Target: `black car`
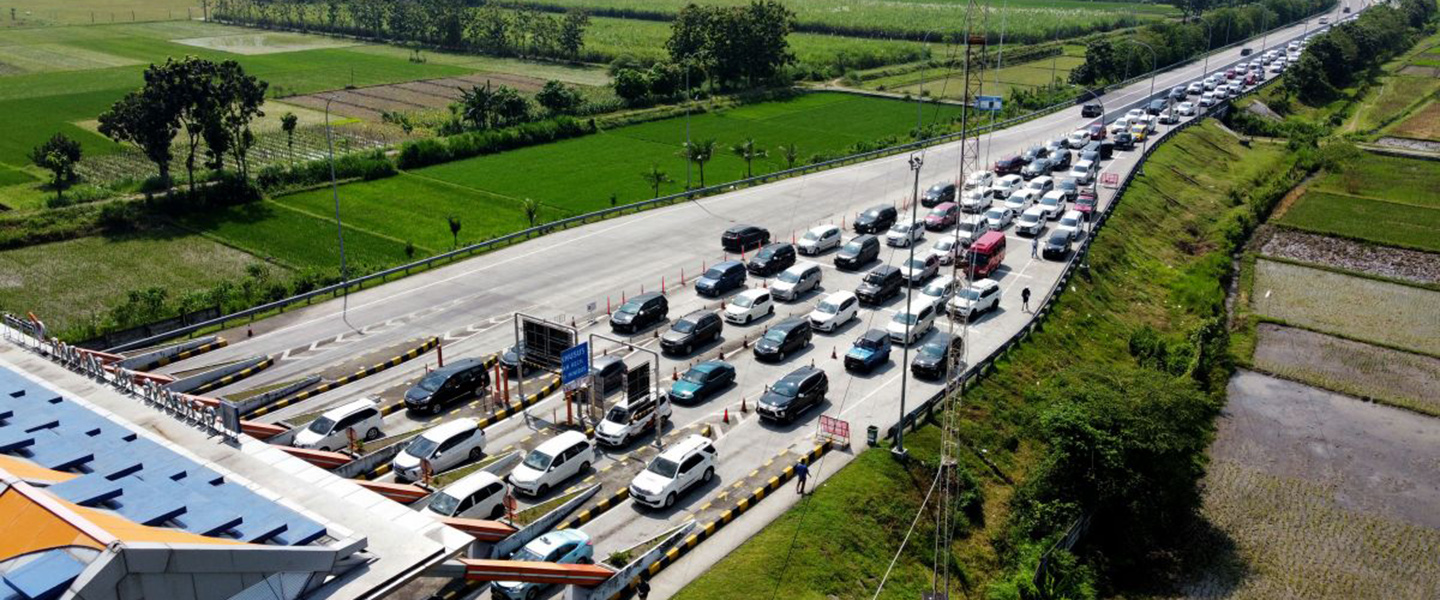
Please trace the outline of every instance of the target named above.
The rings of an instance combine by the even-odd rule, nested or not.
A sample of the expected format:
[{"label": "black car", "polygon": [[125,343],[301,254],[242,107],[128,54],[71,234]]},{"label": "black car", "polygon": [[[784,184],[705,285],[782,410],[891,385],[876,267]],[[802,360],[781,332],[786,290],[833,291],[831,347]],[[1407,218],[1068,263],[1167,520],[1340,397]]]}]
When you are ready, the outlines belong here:
[{"label": "black car", "polygon": [[1250,56],[1253,52],[1253,48],[1246,47],[1242,49],[1240,54],[1243,58],[1243,56]]},{"label": "black car", "polygon": [[1135,146],[1135,141],[1133,135],[1129,132],[1119,132],[1112,136],[1111,140],[1115,149],[1126,150],[1134,150]]},{"label": "black car", "polygon": [[1062,191],[1065,195],[1065,200],[1073,202],[1078,195],[1079,185],[1078,181],[1072,177],[1066,177],[1058,181],[1055,189]]},{"label": "black car", "polygon": [[1101,117],[1103,114],[1103,106],[1097,102],[1087,102],[1082,107],[1081,115],[1085,118]]},{"label": "black car", "polygon": [[757,403],[756,411],[762,419],[784,422],[791,422],[800,414],[812,407],[820,405],[828,392],[828,376],[824,371],[816,367],[804,366],[788,374],[768,388]]},{"label": "black car", "polygon": [[652,292],[633,297],[620,306],[610,317],[610,324],[613,330],[619,332],[634,332],[660,322],[664,320],[668,314],[668,302],[665,296],[657,292]]},{"label": "black car", "polygon": [[1157,115],[1164,111],[1168,106],[1168,101],[1163,98],[1155,98],[1146,107],[1146,112],[1151,115]]},{"label": "black car", "polygon": [[728,252],[739,253],[749,249],[762,246],[770,242],[770,232],[763,228],[751,225],[736,225],[726,230],[722,235],[721,241],[723,249]]},{"label": "black car", "polygon": [[1047,157],[1049,152],[1045,146],[1040,145],[1036,145],[1025,150],[1021,155],[1021,157],[1027,164],[1039,159]]},{"label": "black car", "polygon": [[834,262],[837,268],[844,269],[857,269],[869,263],[877,258],[880,250],[880,241],[875,235],[860,235],[852,239],[842,247],[835,257]]},{"label": "black car", "polygon": [[882,303],[900,292],[904,277],[898,268],[890,265],[883,265],[867,273],[856,291],[856,295],[861,302],[874,305]]},{"label": "black car", "polygon": [[952,364],[963,358],[963,338],[942,333],[937,335],[920,347],[911,364],[912,374],[918,378],[927,379],[941,379],[947,375]]},{"label": "black car", "polygon": [[939,204],[947,202],[953,202],[956,196],[957,186],[953,183],[942,183],[935,184],[928,188],[921,198],[921,205],[927,208],[932,208]]},{"label": "black car", "polygon": [[766,360],[783,361],[786,356],[809,345],[812,339],[813,331],[808,318],[797,317],[785,320],[774,326],[770,327],[762,337],[755,343],[754,352],[757,359]]},{"label": "black car", "polygon": [[[500,363],[507,373],[513,375],[520,366],[520,351],[524,346],[524,342],[523,341],[506,349],[501,355],[499,359]],[[523,372],[528,373],[537,368],[527,362],[523,367]]]},{"label": "black car", "polygon": [[1167,97],[1169,100],[1176,101],[1181,101],[1188,97],[1187,89],[1186,86],[1177,86],[1171,89]]},{"label": "black car", "polygon": [[404,399],[407,408],[432,414],[438,414],[446,404],[481,394],[489,387],[490,381],[488,371],[482,359],[468,358],[454,361],[427,374],[418,382],[406,391]]},{"label": "black car", "polygon": [[1027,180],[1044,175],[1048,175],[1052,170],[1052,160],[1042,157],[1036,159],[1028,164],[1021,170],[1020,175]]},{"label": "black car", "polygon": [[856,217],[853,225],[856,232],[863,234],[877,234],[885,232],[896,222],[898,214],[896,208],[891,205],[878,205],[864,211]]},{"label": "black car", "polygon": [[993,170],[997,176],[1019,173],[1022,168],[1029,162],[1022,157],[1017,155],[1013,155],[997,160],[993,166]]},{"label": "black car", "polygon": [[698,402],[715,394],[734,383],[736,372],[734,366],[727,362],[719,360],[708,360],[689,369],[671,386],[670,397],[677,402]]},{"label": "black car", "polygon": [[1108,160],[1113,157],[1114,143],[1111,139],[1093,141],[1086,145],[1082,151],[1082,160],[1093,160],[1093,158],[1087,157],[1085,153],[1095,152],[1099,159]]},{"label": "black car", "polygon": [[1049,159],[1052,164],[1052,171],[1068,170],[1072,163],[1073,154],[1069,150],[1061,149],[1052,154]]},{"label": "black car", "polygon": [[1042,255],[1044,259],[1063,260],[1070,251],[1072,239],[1071,231],[1058,229],[1051,232],[1042,246]]},{"label": "black car", "polygon": [[593,360],[591,371],[592,385],[602,396],[606,396],[625,387],[627,367],[619,356],[607,355]]},{"label": "black car", "polygon": [[695,286],[697,295],[715,297],[735,289],[743,287],[746,281],[747,275],[746,265],[738,260],[731,260],[719,263],[709,268],[696,282]]},{"label": "black car", "polygon": [[795,263],[796,259],[796,252],[793,245],[786,243],[772,243],[759,250],[747,265],[747,270],[752,274],[759,276],[770,276],[783,271]]},{"label": "black car", "polygon": [[719,338],[723,329],[723,321],[716,312],[701,310],[686,315],[676,320],[660,338],[661,351],[673,354],[690,354],[695,347],[711,342]]}]

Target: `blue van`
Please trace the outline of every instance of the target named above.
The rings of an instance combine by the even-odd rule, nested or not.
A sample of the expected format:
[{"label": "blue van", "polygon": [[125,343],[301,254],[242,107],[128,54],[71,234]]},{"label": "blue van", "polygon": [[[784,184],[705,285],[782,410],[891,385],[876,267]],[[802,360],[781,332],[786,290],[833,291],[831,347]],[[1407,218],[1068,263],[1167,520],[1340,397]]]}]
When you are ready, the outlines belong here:
[{"label": "blue van", "polygon": [[695,285],[697,293],[703,296],[715,297],[744,286],[747,276],[745,264],[737,260],[731,260],[716,264],[708,270],[697,280]]}]

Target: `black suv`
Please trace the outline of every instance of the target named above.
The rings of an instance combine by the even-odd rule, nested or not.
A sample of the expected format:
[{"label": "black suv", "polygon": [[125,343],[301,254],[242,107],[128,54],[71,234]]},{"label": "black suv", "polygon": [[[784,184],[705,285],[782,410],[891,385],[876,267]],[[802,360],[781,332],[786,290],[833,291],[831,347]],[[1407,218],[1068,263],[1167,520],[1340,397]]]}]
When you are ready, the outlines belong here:
[{"label": "black suv", "polygon": [[610,324],[613,330],[619,332],[634,332],[664,320],[668,313],[668,302],[665,296],[656,292],[652,292],[633,297],[619,307],[610,318]]},{"label": "black suv", "polygon": [[756,412],[764,419],[782,422],[791,422],[804,411],[823,402],[828,390],[828,377],[824,371],[816,367],[804,366],[784,376],[767,390],[756,404]]},{"label": "black suv", "polygon": [[842,247],[835,257],[834,262],[837,268],[844,269],[856,269],[868,264],[877,258],[880,250],[880,241],[875,235],[860,235],[852,239]]},{"label": "black suv", "polygon": [[768,329],[764,335],[755,343],[754,352],[757,359],[766,360],[783,361],[788,354],[808,346],[813,335],[811,325],[808,319],[801,317],[787,319]]},{"label": "black suv", "polygon": [[740,253],[746,250],[768,244],[770,240],[770,232],[763,228],[751,225],[737,225],[728,229],[722,234],[721,243],[724,250],[733,253]]},{"label": "black suv", "polygon": [[1163,98],[1155,98],[1146,107],[1146,112],[1151,115],[1157,115],[1164,111],[1168,106],[1168,101]]},{"label": "black suv", "polygon": [[941,334],[935,336],[921,347],[912,361],[911,368],[912,374],[918,378],[927,379],[941,379],[947,375],[952,362],[963,356],[963,339],[958,336],[952,336],[948,334]]},{"label": "black suv", "polygon": [[1081,115],[1084,118],[1102,117],[1103,113],[1103,106],[1097,102],[1087,102],[1082,106]]},{"label": "black suv", "polygon": [[1049,159],[1052,164],[1052,171],[1067,170],[1071,167],[1073,156],[1071,150],[1061,149],[1054,152]]},{"label": "black suv", "polygon": [[885,232],[897,221],[897,209],[891,205],[877,205],[866,210],[856,217],[853,227],[856,232],[863,234],[876,234]]},{"label": "black suv", "polygon": [[796,260],[796,251],[790,243],[774,243],[764,246],[747,265],[747,270],[752,274],[763,277],[773,275],[782,271],[794,264]]},{"label": "black suv", "polygon": [[1020,175],[1027,180],[1044,175],[1048,175],[1052,170],[1052,161],[1048,158],[1041,157],[1036,159],[1028,164],[1021,170]]},{"label": "black suv", "polygon": [[688,354],[697,346],[718,339],[723,331],[723,321],[716,312],[701,310],[686,315],[675,321],[667,332],[661,335],[660,342],[662,351],[674,354]]},{"label": "black suv", "polygon": [[1029,162],[1024,158],[1017,155],[1013,155],[997,160],[993,166],[993,170],[997,176],[1001,176],[1011,174],[1017,174]]},{"label": "black suv", "polygon": [[867,273],[856,292],[858,299],[863,303],[875,305],[879,304],[898,294],[901,288],[904,278],[898,268],[890,265],[883,265]]},{"label": "black suv", "polygon": [[932,208],[942,203],[955,201],[956,196],[957,186],[953,183],[946,183],[942,182],[933,185],[925,191],[921,199],[921,205],[927,208]]},{"label": "black suv", "polygon": [[1045,146],[1037,145],[1027,149],[1022,153],[1021,157],[1027,164],[1033,162],[1038,159],[1047,157],[1049,153],[1048,149]]},{"label": "black suv", "polygon": [[1135,141],[1133,135],[1129,132],[1120,132],[1111,136],[1114,149],[1127,150],[1134,150],[1135,146]]},{"label": "black suv", "polygon": [[1113,156],[1114,142],[1108,139],[1093,141],[1086,145],[1082,151],[1082,159],[1085,153],[1094,152],[1099,159],[1104,160],[1110,160]]},{"label": "black suv", "polygon": [[405,393],[404,401],[407,408],[432,414],[438,414],[446,404],[480,394],[489,387],[490,381],[488,371],[482,359],[468,358],[454,361],[427,374]]}]

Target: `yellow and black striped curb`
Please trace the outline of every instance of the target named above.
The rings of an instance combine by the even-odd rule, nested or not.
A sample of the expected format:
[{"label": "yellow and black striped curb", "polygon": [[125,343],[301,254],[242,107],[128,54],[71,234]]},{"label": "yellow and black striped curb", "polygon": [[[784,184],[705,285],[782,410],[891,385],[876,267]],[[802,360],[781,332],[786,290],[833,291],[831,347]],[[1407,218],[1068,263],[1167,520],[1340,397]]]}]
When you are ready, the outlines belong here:
[{"label": "yellow and black striped curb", "polygon": [[596,506],[582,511],[569,521],[559,526],[556,530],[574,529],[582,526],[603,514],[628,498],[629,494],[628,488],[623,488],[613,494],[601,500]]},{"label": "yellow and black striped curb", "polygon": [[171,356],[159,358],[144,365],[136,367],[131,370],[142,371],[149,371],[176,362],[183,360],[217,349],[228,346],[228,341],[223,338],[217,338],[215,341],[187,350]]},{"label": "yellow and black striped curb", "polygon": [[[735,507],[726,510],[715,520],[701,526],[697,532],[687,536],[683,542],[670,549],[644,572],[632,579],[625,591],[612,596],[612,600],[635,588],[641,578],[650,579],[721,529],[736,518],[754,506],[761,500],[780,488],[794,477],[794,465],[785,468],[780,475],[772,476],[763,486],[756,488],[746,497],[739,500]],[[804,458],[807,464],[812,464],[832,448],[832,442],[827,440],[810,451]]]},{"label": "yellow and black striped curb", "polygon": [[189,392],[191,395],[199,395],[244,379],[269,367],[274,364],[274,360],[270,357],[266,357],[264,360],[250,367],[201,385]]},{"label": "yellow and black striped curb", "polygon": [[382,477],[390,472],[392,468],[392,464],[389,462],[385,462],[369,472],[355,476],[353,479],[365,481],[372,480]]},{"label": "yellow and black striped curb", "polygon": [[[429,350],[435,348],[439,343],[439,337],[432,337],[423,344],[398,356],[343,377],[300,392],[295,395],[257,409],[245,415],[252,417],[258,417],[294,404],[396,366],[402,363],[415,358]],[[491,364],[487,361],[487,367]]]}]

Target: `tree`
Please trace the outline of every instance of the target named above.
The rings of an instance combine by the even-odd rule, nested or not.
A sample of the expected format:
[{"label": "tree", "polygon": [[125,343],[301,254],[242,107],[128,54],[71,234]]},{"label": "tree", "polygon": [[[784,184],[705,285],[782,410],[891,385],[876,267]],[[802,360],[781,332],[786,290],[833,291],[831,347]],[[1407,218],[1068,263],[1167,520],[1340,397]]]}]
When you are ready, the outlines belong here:
[{"label": "tree", "polygon": [[590,23],[589,13],[581,9],[573,8],[566,12],[560,26],[559,37],[559,46],[566,56],[572,59],[577,58],[584,44],[585,31]]},{"label": "tree", "polygon": [[294,135],[298,121],[298,117],[292,112],[286,112],[281,118],[282,129],[286,135],[288,151],[290,156],[290,161],[292,168],[294,163],[293,156],[293,151]]},{"label": "tree", "polygon": [[462,226],[461,218],[455,215],[446,216],[450,231],[452,234],[452,248],[458,248],[458,234],[461,230]]},{"label": "tree", "polygon": [[781,68],[794,62],[795,58],[788,45],[787,35],[795,28],[794,13],[775,0],[759,0],[744,6],[726,7],[689,5],[677,13],[666,47],[673,62],[701,67],[723,84],[742,79],[752,85],[777,74]]},{"label": "tree", "polygon": [[499,55],[508,55],[514,52],[513,48],[511,20],[508,13],[499,9],[494,3],[488,3],[475,12],[475,16],[467,31],[471,44],[488,53]]},{"label": "tree", "polygon": [[643,101],[649,94],[649,84],[648,79],[644,73],[634,69],[625,68],[619,70],[614,77],[612,85],[617,96],[629,104],[637,104]]},{"label": "tree", "polygon": [[179,127],[177,113],[172,100],[148,85],[140,90],[131,92],[113,104],[109,110],[99,116],[99,132],[114,140],[134,143],[157,168],[160,181],[167,186],[170,181],[170,163],[173,157],[172,144]]},{"label": "tree", "polygon": [[716,144],[716,140],[712,138],[708,138],[694,142],[687,142],[682,149],[679,154],[683,158],[696,165],[698,169],[700,181],[700,187],[705,187],[704,170],[704,165],[713,158],[713,154]]},{"label": "tree", "polygon": [[1283,77],[1282,84],[1285,90],[1293,94],[1303,102],[1310,105],[1315,105],[1333,97],[1336,92],[1335,87],[1331,84],[1319,59],[1313,53],[1305,52],[1295,64],[1287,68]]},{"label": "tree", "polygon": [[731,153],[741,158],[746,162],[746,178],[752,177],[752,163],[754,159],[768,157],[768,151],[761,148],[757,148],[753,138],[747,138],[739,143],[732,145],[730,149]]},{"label": "tree", "polygon": [[575,111],[584,102],[579,90],[572,86],[568,86],[557,80],[549,80],[535,96],[536,101],[549,112],[556,114],[567,114]]},{"label": "tree", "polygon": [[505,126],[530,120],[531,112],[531,102],[512,87],[501,85],[495,91],[492,97],[493,111],[498,126]]},{"label": "tree", "polygon": [[778,147],[782,157],[787,162],[787,169],[793,169],[799,158],[799,152],[798,147],[794,142],[786,145],[782,145]]},{"label": "tree", "polygon": [[653,198],[658,198],[660,185],[673,182],[666,172],[658,168],[658,165],[652,163],[651,169],[641,173],[641,178],[652,188]]},{"label": "tree", "polygon": [[656,97],[665,98],[673,97],[683,89],[684,81],[684,73],[680,66],[669,62],[657,62],[649,68],[647,75],[649,92]]},{"label": "tree", "polygon": [[262,109],[268,84],[254,76],[246,74],[242,66],[236,61],[228,60],[219,64],[216,75],[219,81],[215,106],[232,154],[241,176],[248,177],[248,150],[253,146],[255,138],[249,126],[253,118],[266,115]]},{"label": "tree", "polygon": [[37,166],[52,172],[53,178],[53,186],[57,194],[57,198],[63,197],[63,189],[67,184],[75,179],[74,167],[79,161],[82,155],[82,149],[79,143],[61,133],[56,133],[46,142],[32,149],[29,158]]},{"label": "tree", "polygon": [[461,97],[459,102],[451,105],[452,112],[472,129],[485,129],[489,127],[493,119],[493,92],[488,79],[484,87],[474,86],[469,90],[461,89]]},{"label": "tree", "polygon": [[526,198],[522,200],[521,207],[523,212],[532,228],[536,226],[538,221],[541,207],[539,202],[531,198]]}]

